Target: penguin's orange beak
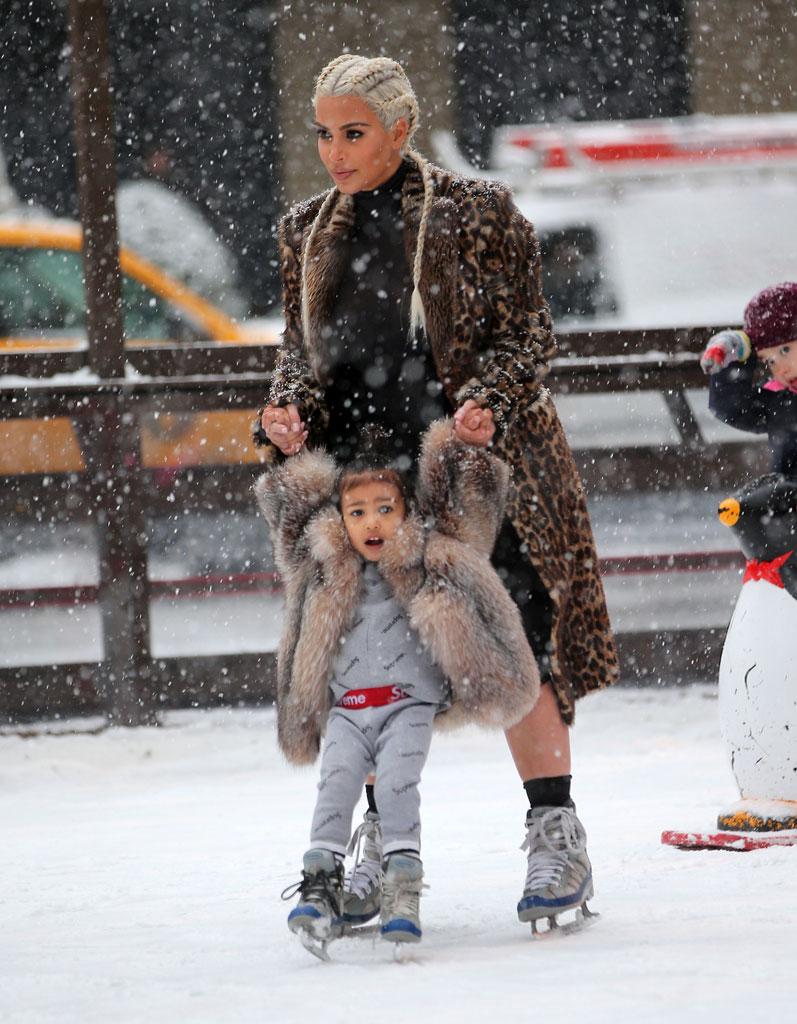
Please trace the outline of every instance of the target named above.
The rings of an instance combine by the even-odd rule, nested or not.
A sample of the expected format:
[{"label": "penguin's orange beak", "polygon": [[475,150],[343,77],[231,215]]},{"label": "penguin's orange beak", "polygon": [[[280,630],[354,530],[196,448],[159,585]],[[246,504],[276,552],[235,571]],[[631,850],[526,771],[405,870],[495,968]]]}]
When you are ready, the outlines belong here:
[{"label": "penguin's orange beak", "polygon": [[740,516],[741,510],[739,502],[733,498],[725,498],[719,506],[718,514],[720,520],[725,526],[732,527],[738,522]]}]

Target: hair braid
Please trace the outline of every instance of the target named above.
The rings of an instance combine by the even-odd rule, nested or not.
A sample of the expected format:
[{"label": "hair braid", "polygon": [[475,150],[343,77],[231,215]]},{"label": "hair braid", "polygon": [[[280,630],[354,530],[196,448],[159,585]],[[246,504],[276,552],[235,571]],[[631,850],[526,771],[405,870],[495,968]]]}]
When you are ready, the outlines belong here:
[{"label": "hair braid", "polygon": [[410,150],[407,155],[413,160],[421,173],[424,190],[424,195],[412,270],[413,286],[410,310],[410,323],[411,333],[419,328],[425,331],[426,327],[425,311],[420,291],[420,283],[422,275],[422,265],[428,221],[433,197],[433,185],[428,161],[419,153],[415,150]]}]

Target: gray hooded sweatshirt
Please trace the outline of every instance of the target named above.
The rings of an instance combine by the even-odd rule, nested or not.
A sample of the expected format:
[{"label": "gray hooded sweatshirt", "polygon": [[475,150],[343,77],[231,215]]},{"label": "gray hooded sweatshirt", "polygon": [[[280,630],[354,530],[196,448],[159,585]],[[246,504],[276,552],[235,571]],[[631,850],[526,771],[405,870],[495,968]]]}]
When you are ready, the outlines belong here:
[{"label": "gray hooded sweatshirt", "polygon": [[376,563],[366,563],[363,570],[363,589],[353,625],[341,642],[341,650],[336,660],[330,685],[335,703],[348,691],[393,685],[419,701],[444,705],[448,704],[449,686],[439,668],[432,660],[380,572]]}]

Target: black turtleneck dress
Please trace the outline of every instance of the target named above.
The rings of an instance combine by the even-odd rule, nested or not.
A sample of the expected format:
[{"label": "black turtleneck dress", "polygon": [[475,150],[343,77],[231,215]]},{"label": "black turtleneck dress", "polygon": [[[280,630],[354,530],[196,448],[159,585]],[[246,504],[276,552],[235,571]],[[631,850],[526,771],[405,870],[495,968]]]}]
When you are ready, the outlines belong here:
[{"label": "black turtleneck dress", "polygon": [[376,189],[354,194],[355,217],[347,267],[339,286],[331,320],[328,353],[330,370],[326,385],[326,402],[330,416],[325,445],[339,460],[346,461],[355,449],[363,423],[376,422],[388,431],[394,456],[400,468],[410,469],[417,456],[421,436],[430,422],[453,412],[438,380],[428,342],[421,331],[411,341],[409,331],[412,279],[405,255],[401,209],[401,188],[407,171],[404,163],[392,177]]},{"label": "black turtleneck dress", "polygon": [[[437,378],[430,347],[422,331],[410,341],[409,330],[412,279],[405,252],[401,208],[401,190],[407,166],[402,163],[395,175],[376,189],[354,193],[355,215],[348,264],[340,283],[329,328],[329,375],[325,383],[326,405],[330,415],[325,441],[328,451],[344,463],[356,449],[362,424],[373,422],[387,429],[397,465],[411,471],[417,458],[421,436],[432,421],[454,413]],[[548,667],[547,655],[551,626],[550,597],[524,552],[512,524],[506,520],[497,540],[493,558],[494,565],[518,606],[544,680]]]}]

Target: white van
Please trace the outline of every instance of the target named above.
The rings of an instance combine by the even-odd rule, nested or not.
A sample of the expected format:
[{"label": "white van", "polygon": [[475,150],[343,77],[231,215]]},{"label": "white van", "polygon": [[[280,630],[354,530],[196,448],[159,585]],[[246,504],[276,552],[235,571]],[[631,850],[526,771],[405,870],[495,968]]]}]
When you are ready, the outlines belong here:
[{"label": "white van", "polygon": [[[536,227],[542,245],[545,288],[558,327],[661,327],[738,324],[747,301],[761,288],[780,281],[797,279],[797,114],[742,117],[699,116],[629,122],[576,123],[503,127],[496,132],[490,176],[512,184],[519,209]],[[433,139],[441,162],[467,173],[484,175],[466,165],[448,135],[439,134]]]}]

